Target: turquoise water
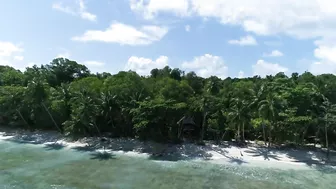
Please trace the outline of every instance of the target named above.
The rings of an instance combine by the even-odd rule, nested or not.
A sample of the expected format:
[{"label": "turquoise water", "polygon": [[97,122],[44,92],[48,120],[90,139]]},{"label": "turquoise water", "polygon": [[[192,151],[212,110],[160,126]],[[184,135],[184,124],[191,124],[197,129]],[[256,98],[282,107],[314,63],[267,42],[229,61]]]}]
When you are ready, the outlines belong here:
[{"label": "turquoise water", "polygon": [[205,162],[167,161],[155,161],[140,157],[132,157],[120,155],[108,155],[95,152],[81,151],[54,147],[50,148],[45,146],[29,144],[22,144],[0,141],[0,189],[7,189],[115,189],[156,189],[160,188],[165,189],[214,189],[218,188],[223,189],[301,189],[331,189],[336,187],[336,172],[331,169],[291,170],[285,170],[269,169],[238,165],[218,165]]}]

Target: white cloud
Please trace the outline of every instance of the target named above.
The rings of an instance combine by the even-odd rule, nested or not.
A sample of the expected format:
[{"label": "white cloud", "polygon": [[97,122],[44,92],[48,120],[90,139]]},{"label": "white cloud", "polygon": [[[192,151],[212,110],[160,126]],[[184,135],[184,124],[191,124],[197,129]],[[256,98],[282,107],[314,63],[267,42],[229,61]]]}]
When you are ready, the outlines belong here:
[{"label": "white cloud", "polygon": [[191,28],[190,25],[186,25],[185,27],[185,31],[189,32]]},{"label": "white cloud", "polygon": [[310,63],[309,71],[315,74],[331,73],[336,74],[336,46],[324,46],[322,43],[316,50],[315,48],[314,54],[316,58],[320,59],[319,61],[313,62],[311,65]]},{"label": "white cloud", "polygon": [[76,15],[76,12],[72,10],[69,6],[64,6],[63,3],[59,2],[55,3],[52,5],[52,7],[53,9],[63,12],[73,15]]},{"label": "white cloud", "polygon": [[22,56],[14,56],[14,60],[21,61],[25,58]]},{"label": "white cloud", "polygon": [[54,58],[65,58],[69,59],[71,55],[70,52],[64,52],[59,54]]},{"label": "white cloud", "polygon": [[228,74],[228,68],[225,64],[223,59],[221,57],[212,55],[210,54],[205,54],[205,55],[197,57],[195,57],[192,61],[188,62],[184,62],[182,63],[182,67],[183,69],[187,69],[190,71],[195,71],[196,74],[201,76],[204,77],[217,76],[221,78],[226,78]]},{"label": "white cloud", "polygon": [[166,56],[161,56],[154,60],[147,58],[133,56],[131,57],[130,57],[125,67],[126,72],[127,71],[129,70],[136,71],[138,74],[143,75],[149,75],[151,70],[156,68],[160,69],[166,67],[164,66],[168,66],[168,57]]},{"label": "white cloud", "polygon": [[97,41],[111,43],[118,43],[122,45],[147,45],[159,40],[165,36],[168,31],[168,29],[164,27],[154,26],[152,25],[148,26],[144,26],[140,28],[135,28],[135,27],[116,22],[110,25],[110,27],[103,31],[97,30],[92,30],[86,31],[83,35],[74,37],[73,36],[72,40],[85,42],[90,41]]},{"label": "white cloud", "polygon": [[[202,18],[218,20],[223,24],[238,26],[249,32],[255,33],[257,35],[265,35],[272,36],[280,34],[285,35],[299,39],[320,39],[316,44],[317,52],[322,48],[334,49],[336,41],[336,1],[326,0],[307,0],[303,1],[287,0],[266,0],[268,1],[255,0],[181,0],[181,2],[174,2],[170,0],[132,0],[131,7],[133,6],[132,10],[136,11],[140,10],[153,18],[160,16],[160,13],[170,13],[173,15],[181,17],[186,15],[191,16],[197,16]],[[336,62],[325,62],[331,57],[325,57],[322,53],[318,57],[320,64],[332,65]],[[161,3],[161,6],[152,6]],[[167,3],[167,7],[163,6]]]},{"label": "white cloud", "polygon": [[264,53],[264,55],[262,56],[267,57],[280,57],[285,55],[280,51],[278,50],[273,50],[272,52],[268,53]]},{"label": "white cloud", "polygon": [[256,45],[258,44],[256,40],[253,36],[248,35],[248,36],[241,37],[239,40],[229,40],[228,43],[234,45],[247,46]]},{"label": "white cloud", "polygon": [[10,42],[4,42],[0,41],[0,57],[7,57],[12,56],[12,54],[20,52],[24,51],[23,50],[21,47]]},{"label": "white cloud", "polygon": [[0,57],[0,65],[3,66],[9,66],[13,67],[13,64],[8,61],[9,60],[3,59]]},{"label": "white cloud", "polygon": [[131,0],[130,6],[133,11],[141,11],[147,13],[153,17],[159,16],[159,13],[170,13],[177,16],[191,15],[206,18],[214,18],[224,24],[236,25],[240,26],[247,31],[253,32],[260,35],[266,35],[282,33],[297,37],[306,38],[324,37],[328,35],[336,36],[335,32],[333,32],[336,27],[336,2],[328,0],[308,0],[304,1],[282,0],[270,0],[266,1],[256,0],[175,0]]},{"label": "white cloud", "polygon": [[327,46],[321,46],[316,49],[315,49],[314,53],[315,57],[316,57],[323,60],[327,62],[335,62],[336,64],[336,46],[331,46],[333,47]]},{"label": "white cloud", "polygon": [[270,63],[263,60],[258,60],[256,64],[252,66],[253,72],[254,75],[258,75],[262,77],[265,77],[267,75],[274,75],[280,72],[288,72],[289,70],[289,69],[280,65],[276,63]]},{"label": "white cloud", "polygon": [[311,64],[309,68],[309,71],[314,74],[317,75],[321,74],[328,73],[336,74],[336,64],[332,62],[315,62]]},{"label": "white cloud", "polygon": [[244,78],[245,76],[244,72],[243,71],[239,71],[238,76],[238,78]]},{"label": "white cloud", "polygon": [[0,65],[7,66],[15,67],[16,68],[20,68],[20,64],[17,61],[23,60],[23,56],[19,55],[25,50],[19,46],[21,45],[17,45],[11,42],[8,42],[0,41]]},{"label": "white cloud", "polygon": [[52,6],[53,9],[73,15],[81,17],[83,19],[91,21],[96,21],[97,17],[96,15],[91,13],[87,11],[87,8],[85,4],[84,0],[77,0],[77,5],[73,6],[74,8],[65,5],[61,2],[54,3]]},{"label": "white cloud", "polygon": [[188,14],[189,4],[189,0],[144,0],[130,0],[130,6],[133,11],[140,13],[144,16],[145,19],[152,19],[160,13],[160,12],[165,13],[172,13],[178,16],[187,16]]},{"label": "white cloud", "polygon": [[112,70],[110,70],[106,67],[104,66],[106,65],[105,62],[103,62],[92,60],[88,60],[90,61],[85,61],[79,62],[84,65],[93,73],[98,73],[109,72]]},{"label": "white cloud", "polygon": [[105,65],[105,63],[104,62],[94,61],[86,61],[82,62],[82,64],[90,66],[99,67],[101,67]]}]

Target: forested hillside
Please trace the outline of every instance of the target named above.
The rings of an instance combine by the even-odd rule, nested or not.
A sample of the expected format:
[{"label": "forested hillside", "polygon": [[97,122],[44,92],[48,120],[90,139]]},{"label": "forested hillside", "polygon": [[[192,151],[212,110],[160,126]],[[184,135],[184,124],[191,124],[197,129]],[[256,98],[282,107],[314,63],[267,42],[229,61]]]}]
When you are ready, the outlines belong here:
[{"label": "forested hillside", "polygon": [[308,72],[301,74],[293,73],[290,77],[282,73],[264,78],[256,77],[242,79],[228,78],[222,80],[214,76],[209,78],[201,78],[192,72],[186,73],[178,69],[165,68],[152,70],[150,76],[144,77],[134,72],[120,72],[114,76],[108,73],[91,73],[86,67],[68,59],[59,58],[53,60],[50,64],[28,68],[23,73],[8,66],[0,66],[0,111],[1,125],[31,129],[57,130],[65,134],[76,136],[100,136],[108,133],[113,137],[134,137],[159,141],[178,141],[181,136],[181,124],[176,123],[185,116],[193,118],[195,123],[200,128],[194,139],[226,140],[235,138],[240,141],[248,140],[263,140],[275,143],[283,143],[288,142],[299,144],[314,142],[314,137],[324,146],[328,140],[330,145],[336,142],[336,121],[335,117],[336,109],[336,75],[328,74],[315,76]]}]

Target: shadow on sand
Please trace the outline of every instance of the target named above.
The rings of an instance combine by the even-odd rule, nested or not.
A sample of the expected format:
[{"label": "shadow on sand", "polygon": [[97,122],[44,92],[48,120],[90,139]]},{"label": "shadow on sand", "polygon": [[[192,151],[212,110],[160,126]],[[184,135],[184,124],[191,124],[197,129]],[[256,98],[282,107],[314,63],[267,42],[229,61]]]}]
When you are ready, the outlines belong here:
[{"label": "shadow on sand", "polygon": [[45,144],[44,148],[47,150],[60,150],[64,148],[66,146],[60,143],[52,143],[50,144]]},{"label": "shadow on sand", "polygon": [[115,155],[111,153],[105,151],[103,152],[95,152],[90,154],[91,158],[89,159],[95,160],[104,161],[112,159],[116,159]]},{"label": "shadow on sand", "polygon": [[[130,152],[130,151],[150,154],[149,159],[153,160],[170,161],[191,160],[196,159],[209,160],[212,156],[208,151],[213,151],[222,155],[228,159],[230,163],[241,165],[248,162],[244,161],[241,157],[232,157],[226,149],[237,145],[232,142],[228,142],[218,145],[213,145],[213,143],[208,143],[202,146],[193,143],[175,144],[161,144],[153,142],[140,141],[135,139],[115,138],[108,138],[103,142],[97,138],[92,137],[90,138],[84,138],[78,141],[89,145],[78,147],[72,147],[73,150],[81,152],[91,152],[91,159],[102,160],[106,160],[116,158],[111,154],[106,154],[99,152],[95,152],[99,149],[105,148],[106,150]],[[273,159],[277,160],[281,159],[276,154],[285,154],[296,162],[301,162],[315,169],[324,173],[336,173],[336,169],[331,168],[329,165],[336,166],[336,162],[325,162],[325,152],[317,149],[302,149],[298,150],[292,149],[284,149],[270,148],[270,150],[264,147],[256,147],[245,149],[245,152],[255,157],[262,156],[264,160],[268,161]],[[5,140],[16,143],[31,144],[38,144],[51,143],[44,146],[45,150],[60,150],[65,147],[63,144],[55,143],[59,140],[72,141],[69,139],[65,140],[65,137],[54,131],[46,132],[38,132],[40,131],[30,132],[26,131],[20,132],[6,132],[8,136],[14,136]],[[336,153],[334,152],[330,152],[330,157],[335,157]]]},{"label": "shadow on sand", "polygon": [[277,153],[274,153],[274,150],[270,151],[270,150],[266,148],[262,148],[262,147],[260,148],[252,148],[245,151],[245,153],[251,154],[252,157],[263,157],[265,161],[266,160],[268,160],[269,162],[270,159],[279,160],[281,159],[275,154]]}]

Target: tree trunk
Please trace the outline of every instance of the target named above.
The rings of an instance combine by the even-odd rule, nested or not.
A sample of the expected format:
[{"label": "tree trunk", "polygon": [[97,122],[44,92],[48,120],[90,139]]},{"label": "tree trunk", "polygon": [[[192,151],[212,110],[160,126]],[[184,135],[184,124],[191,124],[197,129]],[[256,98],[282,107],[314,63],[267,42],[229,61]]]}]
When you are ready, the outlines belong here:
[{"label": "tree trunk", "polygon": [[221,140],[223,140],[227,132],[227,131],[226,129],[223,135],[222,134]]},{"label": "tree trunk", "polygon": [[112,116],[110,114],[110,118],[111,122],[113,128],[115,128],[114,122]]},{"label": "tree trunk", "polygon": [[269,139],[268,148],[272,147],[271,146],[271,128],[269,128]]},{"label": "tree trunk", "polygon": [[304,144],[305,135],[306,135],[308,128],[308,127],[304,129],[302,136],[301,143]]},{"label": "tree trunk", "polygon": [[178,138],[177,136],[178,140],[180,140],[183,128],[183,126],[182,121],[177,125],[179,125],[178,132]]},{"label": "tree trunk", "polygon": [[245,128],[245,124],[243,121],[242,126],[242,138],[244,144],[245,142],[245,130],[244,126]]},{"label": "tree trunk", "polygon": [[327,150],[327,160],[329,160],[329,155],[330,151],[329,150],[328,135],[328,127],[326,124],[325,129],[325,138],[326,142],[325,143]]},{"label": "tree trunk", "polygon": [[93,124],[95,127],[97,131],[100,138],[102,137],[101,133],[96,123],[96,120],[94,120]]},{"label": "tree trunk", "polygon": [[28,129],[31,129],[29,124],[28,123],[24,118],[20,111],[17,109],[16,110],[17,112],[26,125],[27,125]]},{"label": "tree trunk", "polygon": [[240,141],[240,124],[238,124],[237,127],[236,142],[238,142]]},{"label": "tree trunk", "polygon": [[206,122],[207,112],[204,112],[202,125],[201,134],[201,141],[203,141],[204,137],[204,135],[206,127]]},{"label": "tree trunk", "polygon": [[59,131],[61,134],[62,132],[62,131],[55,121],[53,117],[49,111],[48,109],[42,101],[43,108],[44,107],[47,112],[49,116],[53,122],[55,126]]},{"label": "tree trunk", "polygon": [[318,127],[318,129],[315,135],[314,142],[314,148],[316,148],[316,146],[319,134],[320,130],[320,127]]},{"label": "tree trunk", "polygon": [[266,137],[265,129],[265,125],[263,123],[263,137],[265,145],[266,146],[267,146]]}]

